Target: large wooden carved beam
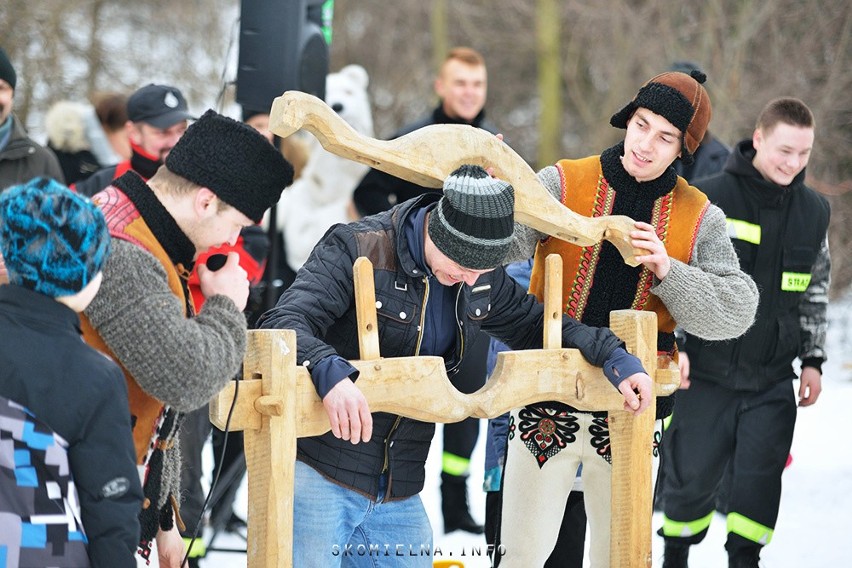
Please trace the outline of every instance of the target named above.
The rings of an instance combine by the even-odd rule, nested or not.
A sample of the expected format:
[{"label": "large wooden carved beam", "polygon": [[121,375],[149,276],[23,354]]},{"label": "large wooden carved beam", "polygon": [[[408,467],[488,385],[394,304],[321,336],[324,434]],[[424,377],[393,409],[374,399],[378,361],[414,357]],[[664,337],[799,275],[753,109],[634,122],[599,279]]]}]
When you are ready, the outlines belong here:
[{"label": "large wooden carved beam", "polygon": [[[650,409],[637,418],[622,410],[622,397],[606,380],[601,370],[588,364],[576,350],[561,349],[561,259],[553,254],[546,259],[544,348],[540,350],[499,353],[497,365],[487,385],[470,396],[457,392],[447,377],[442,357],[381,358],[379,353],[372,266],[366,258],[358,259],[353,268],[362,360],[352,362],[361,372],[357,384],[367,398],[372,412],[384,411],[431,422],[455,422],[468,416],[493,417],[531,402],[558,400],[587,410],[609,410],[613,466],[612,484],[611,566],[618,568],[650,567],[651,546],[651,444],[654,396],[672,394],[680,378],[676,368],[656,368],[656,315],[650,312],[617,311],[612,313],[612,329],[655,375],[655,386]],[[210,402],[210,419],[218,428],[245,432],[249,495],[248,568],[291,567],[296,437],[320,435],[330,429],[327,415],[305,368],[296,364],[296,333],[291,330],[258,330],[250,332],[242,381],[234,381]]]},{"label": "large wooden carved beam", "polygon": [[605,239],[616,246],[627,264],[637,266],[635,256],[642,253],[630,244],[629,232],[633,229],[633,221],[625,216],[584,217],[565,207],[555,199],[539,181],[530,166],[511,148],[489,132],[466,125],[430,125],[393,140],[383,141],[361,135],[335,113],[326,103],[314,96],[297,91],[287,91],[273,102],[270,117],[270,130],[280,137],[286,137],[301,129],[311,132],[326,150],[339,156],[364,164],[425,187],[441,188],[445,178],[462,164],[473,164],[492,169],[494,175],[512,184],[515,190],[515,221],[579,246],[591,246]]}]

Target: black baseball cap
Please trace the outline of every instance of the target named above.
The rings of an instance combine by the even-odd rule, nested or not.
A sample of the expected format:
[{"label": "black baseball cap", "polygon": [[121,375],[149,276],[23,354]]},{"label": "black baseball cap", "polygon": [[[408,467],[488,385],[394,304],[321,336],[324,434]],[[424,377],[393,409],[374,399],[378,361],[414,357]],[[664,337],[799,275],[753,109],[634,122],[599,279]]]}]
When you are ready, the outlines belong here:
[{"label": "black baseball cap", "polygon": [[163,85],[149,84],[139,89],[129,97],[127,105],[128,119],[133,122],[143,122],[155,127],[164,129],[172,126],[183,120],[195,120],[195,117],[188,112],[188,105],[180,90],[174,87]]}]

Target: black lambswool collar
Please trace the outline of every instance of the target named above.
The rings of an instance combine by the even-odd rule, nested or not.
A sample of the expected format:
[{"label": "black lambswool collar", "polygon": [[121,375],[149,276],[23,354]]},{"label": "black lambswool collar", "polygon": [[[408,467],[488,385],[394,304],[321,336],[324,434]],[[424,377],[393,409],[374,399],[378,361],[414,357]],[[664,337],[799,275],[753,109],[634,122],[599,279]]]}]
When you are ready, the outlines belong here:
[{"label": "black lambswool collar", "polygon": [[[678,177],[673,168],[669,168],[658,178],[649,182],[639,182],[624,170],[621,159],[624,153],[623,143],[619,143],[601,153],[600,160],[604,176],[615,195],[611,213],[617,215],[625,215],[635,220],[651,222],[656,201],[674,188]],[[581,320],[585,324],[596,326],[609,326],[609,315],[612,310],[625,309],[631,306],[639,284],[642,266],[632,267],[625,263],[615,247],[610,242],[604,242],[601,247],[595,271],[599,275],[606,275],[603,281],[619,285],[596,285],[592,287]]]},{"label": "black lambswool collar", "polygon": [[619,193],[634,193],[653,201],[671,191],[675,186],[677,179],[677,175],[673,167],[669,167],[659,178],[646,182],[639,182],[627,173],[623,166],[621,158],[624,154],[624,144],[621,142],[603,152],[600,157],[604,176],[612,187]]},{"label": "black lambswool collar", "polygon": [[485,111],[483,108],[473,120],[469,122],[466,120],[459,118],[453,118],[448,116],[443,109],[443,104],[441,102],[433,112],[433,120],[435,124],[469,124],[478,128],[485,119]]},{"label": "black lambswool collar", "polygon": [[188,270],[192,269],[196,252],[195,247],[170,214],[154,194],[150,187],[135,172],[130,171],[113,181],[113,185],[126,194],[139,211],[159,243],[161,244],[173,263],[182,265]]}]

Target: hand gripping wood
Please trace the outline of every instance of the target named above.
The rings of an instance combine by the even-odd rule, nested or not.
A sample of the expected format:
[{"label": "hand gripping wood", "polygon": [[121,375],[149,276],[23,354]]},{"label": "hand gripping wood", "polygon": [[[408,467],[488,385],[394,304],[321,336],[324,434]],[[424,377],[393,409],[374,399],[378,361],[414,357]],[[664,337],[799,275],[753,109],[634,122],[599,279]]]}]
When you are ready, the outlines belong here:
[{"label": "hand gripping wood", "polygon": [[635,256],[643,252],[631,246],[629,233],[634,227],[633,220],[625,216],[584,217],[570,210],[553,197],[540,182],[531,167],[509,146],[487,131],[466,125],[430,125],[393,140],[382,141],[359,134],[319,98],[299,91],[288,91],[275,99],[270,113],[270,130],[280,137],[286,137],[301,129],[311,132],[326,150],[339,156],[364,164],[425,187],[441,188],[446,177],[463,164],[473,164],[492,169],[493,175],[512,184],[515,191],[515,221],[579,246],[591,246],[605,239],[615,245],[628,265],[637,266]]},{"label": "hand gripping wood", "polygon": [[[562,349],[561,258],[552,254],[546,259],[544,344],[541,350],[499,353],[496,367],[486,386],[470,396],[458,392],[448,379],[443,358],[431,356],[384,358],[380,357],[372,264],[365,258],[357,259],[353,269],[361,360],[350,362],[361,371],[357,383],[369,402],[371,412],[383,411],[431,422],[456,422],[468,416],[495,417],[512,408],[539,401],[556,400],[587,410],[609,410],[612,469],[611,566],[618,568],[651,566],[651,444],[655,395],[668,395],[678,388],[679,376],[676,366],[661,367],[656,359],[656,314],[626,310],[612,312],[612,328],[656,379],[650,409],[636,418],[622,410],[623,398],[607,381],[600,368],[593,367],[574,349]],[[330,429],[328,417],[305,367],[296,365],[296,333],[291,330],[250,330],[242,381],[233,381],[210,401],[210,420],[216,427],[245,432],[245,449],[248,472],[248,568],[291,567],[296,437],[321,435]]]}]

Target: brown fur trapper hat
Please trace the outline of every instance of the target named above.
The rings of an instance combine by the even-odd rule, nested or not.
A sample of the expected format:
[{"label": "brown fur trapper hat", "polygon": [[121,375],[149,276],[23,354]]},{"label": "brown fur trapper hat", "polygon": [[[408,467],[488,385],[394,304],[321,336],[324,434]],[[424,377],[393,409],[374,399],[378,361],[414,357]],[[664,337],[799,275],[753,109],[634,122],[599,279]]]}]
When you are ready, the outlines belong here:
[{"label": "brown fur trapper hat", "polygon": [[293,182],[293,168],[275,147],[252,127],[209,110],[191,125],[166,157],[165,166],[175,174],[213,191],[221,200],[237,209],[255,222],[260,222],[265,211],[279,201],[282,191]]},{"label": "brown fur trapper hat", "polygon": [[682,132],[682,148],[681,159],[685,165],[692,163],[694,154],[705,134],[712,115],[710,99],[703,85],[707,76],[700,71],[694,70],[689,74],[678,72],[665,72],[654,77],[641,87],[634,99],[610,118],[611,125],[618,128],[626,128],[629,120],[637,108],[645,108],[665,118]]}]

